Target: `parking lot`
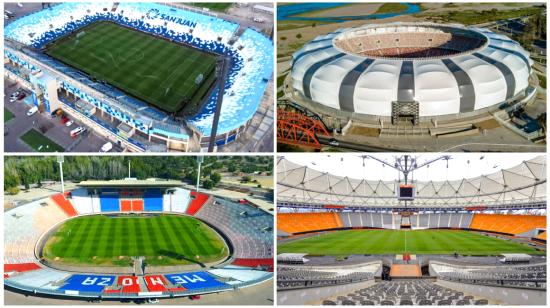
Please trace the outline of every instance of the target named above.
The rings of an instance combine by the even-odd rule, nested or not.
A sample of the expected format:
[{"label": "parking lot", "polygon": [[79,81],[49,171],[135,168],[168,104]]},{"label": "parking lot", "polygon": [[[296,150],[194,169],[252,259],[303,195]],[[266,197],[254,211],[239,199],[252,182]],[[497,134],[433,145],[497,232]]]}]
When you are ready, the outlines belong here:
[{"label": "parking lot", "polygon": [[[10,80],[4,79],[4,108],[13,114],[12,118],[5,122],[4,131],[4,146],[5,152],[32,152],[37,151],[23,141],[21,137],[33,129],[40,133],[66,151],[77,152],[99,152],[101,147],[108,141],[104,138],[99,136],[89,129],[85,132],[74,138],[70,136],[71,130],[83,125],[77,121],[68,127],[62,123],[60,116],[54,117],[47,112],[41,113],[38,112],[30,116],[26,113],[33,107],[29,91],[21,89],[20,85]],[[28,95],[22,100],[17,100],[10,103],[10,95],[17,90],[24,92]],[[72,120],[69,115],[69,120]]]}]

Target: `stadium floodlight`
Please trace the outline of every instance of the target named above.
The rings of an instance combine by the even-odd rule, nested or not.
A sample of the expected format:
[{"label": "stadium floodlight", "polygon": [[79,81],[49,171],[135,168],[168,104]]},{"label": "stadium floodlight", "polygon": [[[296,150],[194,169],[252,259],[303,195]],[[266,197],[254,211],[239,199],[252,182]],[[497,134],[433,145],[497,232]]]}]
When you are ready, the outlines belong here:
[{"label": "stadium floodlight", "polygon": [[197,176],[196,186],[196,190],[197,194],[199,192],[200,178],[200,174],[202,162],[204,161],[204,157],[202,156],[197,156],[198,165]]},{"label": "stadium floodlight", "polygon": [[228,74],[229,67],[228,60],[224,57],[219,57],[217,60],[216,75],[219,80],[217,103],[213,119],[213,122],[210,137],[208,152],[213,152],[217,131],[220,116],[222,107],[223,99],[225,88],[226,77]]},{"label": "stadium floodlight", "polygon": [[64,157],[62,156],[58,156],[57,159],[58,164],[59,163],[60,170],[60,174],[61,186],[62,192],[64,195],[65,190],[64,189],[63,170],[62,165],[64,162]]}]

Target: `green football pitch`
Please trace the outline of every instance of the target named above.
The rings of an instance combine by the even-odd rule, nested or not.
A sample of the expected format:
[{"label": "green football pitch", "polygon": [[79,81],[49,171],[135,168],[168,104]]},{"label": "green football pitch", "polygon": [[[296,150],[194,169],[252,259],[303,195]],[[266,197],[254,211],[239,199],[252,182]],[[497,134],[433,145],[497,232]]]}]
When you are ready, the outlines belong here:
[{"label": "green football pitch", "polygon": [[228,255],[228,250],[222,239],[209,227],[193,217],[169,215],[159,216],[104,216],[100,215],[74,218],[66,222],[46,241],[43,251],[43,255],[48,261],[79,265],[113,265],[126,266],[132,263],[131,257],[144,256],[148,265],[169,265],[211,262],[219,260]]},{"label": "green football pitch", "polygon": [[476,233],[464,231],[446,230],[422,230],[410,231],[382,230],[347,230],[326,233],[277,245],[279,253],[306,253],[312,255],[340,255],[363,254],[452,254],[457,253],[465,255],[497,255],[503,253],[515,253],[544,254],[526,245],[491,237]]},{"label": "green football pitch", "polygon": [[[56,41],[47,47],[46,53],[51,56],[84,72],[96,79],[104,81],[137,98],[168,112],[177,112],[190,102],[194,104],[204,96],[214,81],[216,60],[215,56],[159,38],[109,22],[97,22]],[[202,81],[198,86],[196,82],[200,74],[204,75]]]}]

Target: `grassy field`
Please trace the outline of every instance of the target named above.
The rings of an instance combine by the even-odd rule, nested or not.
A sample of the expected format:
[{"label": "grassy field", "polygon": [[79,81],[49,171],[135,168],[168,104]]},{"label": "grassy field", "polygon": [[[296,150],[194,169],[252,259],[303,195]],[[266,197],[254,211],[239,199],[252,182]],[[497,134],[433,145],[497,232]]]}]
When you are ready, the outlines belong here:
[{"label": "grassy field", "polygon": [[306,253],[314,255],[339,255],[362,254],[401,254],[405,253],[416,254],[452,254],[456,252],[466,255],[496,255],[502,253],[521,253],[542,254],[531,247],[466,231],[443,230],[399,231],[389,230],[348,230],[332,232],[300,240],[293,241],[278,245],[278,253],[292,252],[297,253]]},{"label": "grassy field", "polygon": [[15,115],[10,111],[6,108],[4,108],[4,123],[5,123],[14,118],[15,118]]},{"label": "grassy field", "polygon": [[191,3],[191,5],[199,7],[207,8],[214,11],[224,12],[228,9],[234,4],[232,3],[225,2],[223,3],[211,3],[197,2],[195,3]]},{"label": "grassy field", "polygon": [[31,129],[19,138],[28,145],[35,150],[39,152],[64,152],[64,149],[60,146],[39,132],[35,129]]},{"label": "grassy field", "polygon": [[76,218],[68,221],[61,226],[52,237],[47,240],[43,252],[45,258],[49,261],[83,265],[114,265],[125,266],[131,263],[131,256],[144,256],[148,265],[165,265],[188,264],[198,262],[209,262],[219,260],[228,254],[225,244],[212,229],[195,218],[184,216],[153,216],[149,217],[137,216],[114,217],[100,216],[89,216]]},{"label": "grassy field", "polygon": [[541,7],[526,7],[528,8],[523,8],[507,10],[491,9],[493,10],[456,10],[433,13],[435,12],[417,13],[418,16],[426,16],[428,20],[436,20],[449,23],[450,22],[458,23],[466,25],[471,25],[478,24],[500,20],[508,19],[537,14],[543,10]]},{"label": "grassy field", "polygon": [[403,12],[407,10],[408,8],[409,7],[405,4],[401,3],[384,3],[383,5],[379,7],[375,14],[379,14],[398,13]]},{"label": "grassy field", "polygon": [[[168,112],[177,112],[190,102],[196,100],[195,96],[203,88],[209,88],[214,81],[215,67],[215,57],[199,51],[181,46],[156,37],[108,22],[97,22],[81,30],[70,36],[59,40],[49,46],[46,53],[80,70],[99,80],[103,80],[133,96]],[[204,77],[203,81],[199,86],[194,82],[201,73]]]}]

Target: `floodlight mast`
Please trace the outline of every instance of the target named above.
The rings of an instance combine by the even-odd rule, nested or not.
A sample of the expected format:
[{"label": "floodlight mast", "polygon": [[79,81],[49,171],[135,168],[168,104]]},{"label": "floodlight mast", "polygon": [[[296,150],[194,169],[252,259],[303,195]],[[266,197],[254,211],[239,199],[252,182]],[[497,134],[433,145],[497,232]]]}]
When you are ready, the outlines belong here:
[{"label": "floodlight mast", "polygon": [[63,171],[62,165],[64,161],[64,157],[62,156],[58,156],[57,159],[58,164],[59,163],[60,170],[60,174],[61,186],[62,192],[64,195],[65,191],[64,188]]},{"label": "floodlight mast", "polygon": [[[371,158],[389,167],[394,169],[403,174],[405,185],[409,184],[408,179],[409,173],[424,167],[432,163],[441,160],[445,160],[447,161],[452,158],[448,155],[439,156],[433,159],[428,160],[420,164],[417,163],[417,158],[409,155],[405,155],[397,157],[395,157],[395,162],[393,165],[386,161],[370,155],[363,155],[363,159],[367,158]],[[405,208],[407,208],[407,200],[403,200],[405,204]]]},{"label": "floodlight mast", "polygon": [[201,166],[204,159],[204,157],[202,156],[197,156],[198,166],[197,176],[196,187],[196,191],[198,194],[199,190],[200,180]]}]

